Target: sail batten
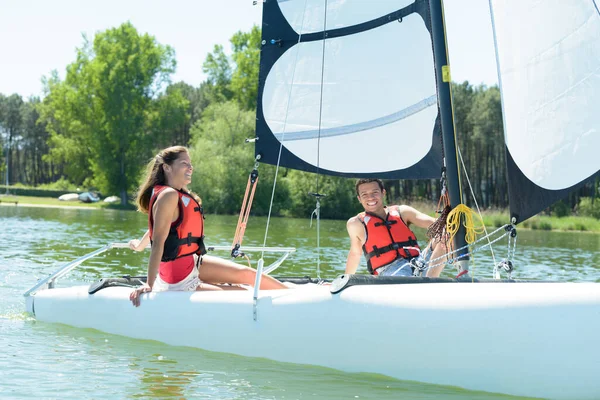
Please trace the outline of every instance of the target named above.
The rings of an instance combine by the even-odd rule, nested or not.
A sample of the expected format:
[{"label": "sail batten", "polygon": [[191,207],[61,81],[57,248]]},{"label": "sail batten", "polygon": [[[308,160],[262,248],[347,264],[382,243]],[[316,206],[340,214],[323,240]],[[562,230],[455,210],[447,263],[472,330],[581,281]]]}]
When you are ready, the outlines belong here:
[{"label": "sail batten", "polygon": [[284,142],[289,141],[311,139],[319,137],[324,138],[336,136],[352,134],[390,124],[406,118],[437,104],[437,96],[433,95],[425,99],[404,109],[397,112],[377,119],[356,124],[331,128],[307,130],[303,131],[297,131],[290,133],[275,134],[274,136],[279,140]]}]

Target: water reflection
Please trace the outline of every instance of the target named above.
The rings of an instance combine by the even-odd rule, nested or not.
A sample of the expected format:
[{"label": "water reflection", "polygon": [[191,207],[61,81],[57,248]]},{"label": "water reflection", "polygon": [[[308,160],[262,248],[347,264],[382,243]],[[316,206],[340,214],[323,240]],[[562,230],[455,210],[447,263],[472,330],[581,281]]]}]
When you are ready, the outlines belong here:
[{"label": "water reflection", "polygon": [[[183,371],[175,369],[178,366],[176,361],[167,359],[163,356],[158,354],[151,354],[149,360],[144,361],[140,360],[131,363],[130,368],[134,371],[142,371],[140,393],[135,394],[131,397],[138,398],[156,397],[161,398],[185,398],[188,387],[192,384],[199,373],[195,371]],[[142,366],[149,363],[153,363],[157,366]]]}]

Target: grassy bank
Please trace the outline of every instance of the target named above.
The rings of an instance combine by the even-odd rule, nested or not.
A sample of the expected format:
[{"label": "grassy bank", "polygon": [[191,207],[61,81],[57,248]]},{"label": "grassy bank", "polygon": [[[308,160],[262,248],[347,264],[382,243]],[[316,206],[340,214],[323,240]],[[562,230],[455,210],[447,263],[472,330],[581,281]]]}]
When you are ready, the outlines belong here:
[{"label": "grassy bank", "polygon": [[[523,222],[518,226],[527,229],[537,230],[574,231],[600,232],[600,220],[590,217],[573,216],[559,217],[541,215],[537,215]],[[508,212],[491,212],[489,213],[483,212],[483,219],[486,226],[495,227],[499,227],[505,224],[509,221],[509,216]]]},{"label": "grassy bank", "polygon": [[0,204],[5,205],[28,206],[40,206],[63,207],[79,208],[102,209],[112,209],[135,210],[135,206],[132,204],[128,204],[124,206],[118,203],[117,204],[113,203],[111,204],[100,201],[96,203],[84,203],[80,201],[61,201],[56,198],[44,197],[2,195],[0,198]]},{"label": "grassy bank", "polygon": [[[554,231],[570,231],[591,232],[600,233],[600,220],[592,217],[574,216],[559,217],[544,215],[537,215],[518,225],[519,229],[524,229]],[[510,222],[508,210],[482,211],[482,218],[486,227],[493,228],[500,227]],[[432,210],[437,205],[427,202],[417,202],[410,203],[411,206],[436,218]],[[474,220],[475,224],[479,224],[479,220]]]}]

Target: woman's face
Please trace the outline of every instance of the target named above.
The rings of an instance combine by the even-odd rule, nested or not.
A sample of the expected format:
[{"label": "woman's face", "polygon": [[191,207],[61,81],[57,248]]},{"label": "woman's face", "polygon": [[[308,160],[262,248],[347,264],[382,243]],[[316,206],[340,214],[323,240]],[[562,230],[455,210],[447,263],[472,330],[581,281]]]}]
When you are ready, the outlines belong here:
[{"label": "woman's face", "polygon": [[193,167],[188,153],[184,152],[179,154],[178,158],[174,160],[172,164],[164,166],[168,181],[169,185],[177,189],[181,189],[191,183],[191,179],[193,171]]}]

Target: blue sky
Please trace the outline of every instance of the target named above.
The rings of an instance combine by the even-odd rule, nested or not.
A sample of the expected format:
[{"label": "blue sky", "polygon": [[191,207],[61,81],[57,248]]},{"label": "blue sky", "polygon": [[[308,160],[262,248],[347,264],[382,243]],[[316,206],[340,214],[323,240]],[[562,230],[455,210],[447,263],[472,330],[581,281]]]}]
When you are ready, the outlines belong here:
[{"label": "blue sky", "polygon": [[[172,46],[176,51],[177,71],[172,77],[173,82],[183,81],[196,86],[205,79],[201,66],[208,52],[218,43],[229,49],[228,40],[237,30],[248,30],[255,24],[260,25],[262,12],[261,0],[254,6],[252,0],[106,0],[100,1],[62,0],[0,0],[0,93],[7,95],[17,92],[25,97],[41,94],[41,77],[56,69],[63,78],[66,66],[75,59],[75,49],[83,44],[83,32],[91,39],[95,32],[117,26],[128,20],[141,32],[147,32],[155,36],[158,42]],[[445,0],[445,14],[450,55],[452,79],[459,82],[466,80],[475,84],[493,85],[497,83],[496,68],[492,33],[487,0]]]}]

